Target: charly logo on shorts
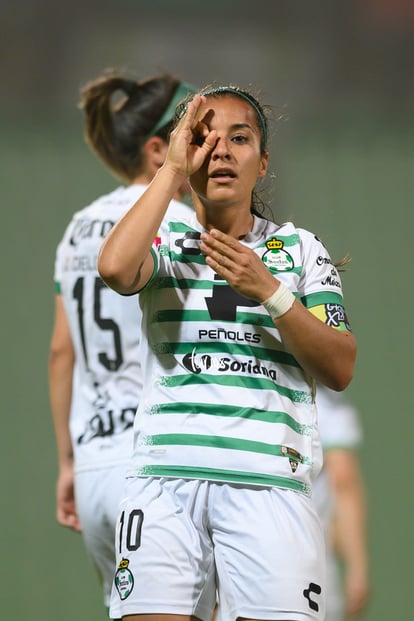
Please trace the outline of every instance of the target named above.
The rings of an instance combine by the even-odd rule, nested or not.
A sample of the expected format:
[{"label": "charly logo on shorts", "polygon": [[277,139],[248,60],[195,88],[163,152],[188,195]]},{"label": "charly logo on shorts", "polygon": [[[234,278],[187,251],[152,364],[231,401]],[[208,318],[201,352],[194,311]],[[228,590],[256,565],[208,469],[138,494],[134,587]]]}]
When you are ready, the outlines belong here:
[{"label": "charly logo on shorts", "polygon": [[267,250],[262,257],[262,261],[269,270],[277,272],[284,271],[291,271],[294,267],[294,262],[292,256],[287,251],[283,249],[284,245],[282,241],[274,237],[273,237],[265,242]]},{"label": "charly logo on shorts", "polygon": [[134,579],[132,574],[128,567],[130,561],[124,558],[120,562],[117,570],[115,576],[115,585],[119,594],[121,600],[125,600],[129,596],[133,589],[134,585]]}]

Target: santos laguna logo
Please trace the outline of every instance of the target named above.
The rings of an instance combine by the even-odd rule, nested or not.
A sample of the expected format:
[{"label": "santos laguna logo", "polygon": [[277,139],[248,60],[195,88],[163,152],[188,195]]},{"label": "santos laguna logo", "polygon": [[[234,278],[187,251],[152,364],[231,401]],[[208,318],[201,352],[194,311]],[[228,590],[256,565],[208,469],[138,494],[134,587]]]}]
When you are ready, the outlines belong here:
[{"label": "santos laguna logo", "polygon": [[192,351],[184,355],[182,360],[182,364],[190,373],[198,374],[207,372],[212,373],[219,372],[217,373],[232,372],[237,374],[258,375],[268,377],[276,382],[277,374],[275,369],[269,368],[259,361],[251,359],[247,359],[239,360],[235,358],[225,357],[214,357],[209,354],[201,353],[197,353],[195,347]]}]

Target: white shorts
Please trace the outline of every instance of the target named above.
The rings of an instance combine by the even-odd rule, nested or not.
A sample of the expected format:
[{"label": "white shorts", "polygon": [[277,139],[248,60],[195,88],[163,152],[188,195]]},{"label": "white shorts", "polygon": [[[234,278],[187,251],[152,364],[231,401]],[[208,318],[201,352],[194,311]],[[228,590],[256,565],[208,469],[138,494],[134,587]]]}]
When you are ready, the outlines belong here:
[{"label": "white shorts", "polygon": [[210,621],[218,593],[223,621],[232,621],[240,617],[255,619],[307,621],[324,619],[325,554],[322,529],[312,502],[308,497],[293,491],[275,488],[242,487],[232,484],[195,480],[142,478],[127,479],[126,498],[121,504],[116,536],[117,568],[111,598],[111,619],[136,614],[172,614],[193,615],[204,621]]},{"label": "white shorts", "polygon": [[341,578],[339,563],[332,551],[328,550],[327,555],[327,565],[326,600],[326,616],[325,621],[343,621],[346,617],[345,613],[344,590]]},{"label": "white shorts", "polygon": [[124,496],[126,465],[84,472],[75,474],[75,495],[76,505],[82,529],[82,534],[86,549],[94,564],[102,582],[104,603],[108,607],[110,603],[111,592],[115,567],[115,551],[114,547],[115,535],[115,530],[121,498]]}]

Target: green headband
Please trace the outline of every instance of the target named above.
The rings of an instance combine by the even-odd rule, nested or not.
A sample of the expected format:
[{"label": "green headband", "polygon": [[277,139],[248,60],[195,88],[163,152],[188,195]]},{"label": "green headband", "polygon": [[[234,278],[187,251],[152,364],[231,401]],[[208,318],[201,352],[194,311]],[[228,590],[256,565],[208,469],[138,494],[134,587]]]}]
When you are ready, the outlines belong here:
[{"label": "green headband", "polygon": [[169,123],[174,119],[175,115],[176,108],[179,102],[188,95],[197,93],[197,89],[191,85],[187,83],[180,83],[177,87],[171,99],[169,104],[164,112],[152,130],[147,134],[146,140],[153,136],[163,127]]},{"label": "green headband", "polygon": [[223,93],[227,93],[235,95],[241,97],[251,105],[255,111],[259,120],[262,136],[262,146],[264,150],[267,145],[267,124],[266,119],[262,111],[259,107],[258,104],[252,96],[236,87],[228,86],[220,86],[215,88],[214,87],[201,90],[199,93],[200,95],[205,96]]}]

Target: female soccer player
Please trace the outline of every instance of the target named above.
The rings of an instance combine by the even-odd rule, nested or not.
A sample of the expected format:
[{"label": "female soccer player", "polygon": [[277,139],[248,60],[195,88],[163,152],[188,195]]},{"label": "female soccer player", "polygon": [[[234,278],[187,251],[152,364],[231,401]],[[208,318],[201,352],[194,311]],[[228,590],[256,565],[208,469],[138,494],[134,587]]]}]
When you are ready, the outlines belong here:
[{"label": "female soccer player", "polygon": [[[144,378],[143,392],[134,426],[134,448],[116,534],[117,568],[111,602],[111,614],[133,621],[210,620],[217,596],[229,619],[323,620],[324,614],[323,533],[309,496],[312,479],[321,466],[321,450],[314,404],[314,381],[342,391],[351,380],[357,348],[343,309],[341,281],[324,245],[312,234],[289,223],[279,226],[256,215],[254,192],[256,181],[265,176],[268,167],[267,122],[262,106],[249,92],[230,86],[203,89],[189,101],[171,137],[166,160],[143,195],[114,226],[102,245],[97,268],[108,285],[124,295],[138,292],[143,315]],[[195,214],[171,221],[159,238],[157,233],[171,199],[186,178],[190,178]]]},{"label": "female soccer player", "polygon": [[[55,320],[50,350],[49,372],[51,408],[56,432],[59,468],[57,487],[57,519],[60,524],[82,532],[86,547],[102,579],[105,603],[108,607],[115,565],[114,536],[117,511],[125,480],[125,467],[132,448],[132,428],[142,386],[138,348],[140,335],[137,296],[122,298],[104,285],[97,271],[96,259],[103,238],[118,219],[139,197],[163,162],[167,151],[168,136],[178,102],[195,89],[167,74],[137,82],[117,73],[100,77],[85,86],[82,91],[81,105],[84,111],[86,141],[113,174],[125,184],[75,214],[68,226],[57,251],[55,270],[56,291]],[[192,210],[177,200],[185,188],[179,186],[171,199],[170,210],[179,214]],[[122,96],[117,104],[112,99],[117,94]]]}]

